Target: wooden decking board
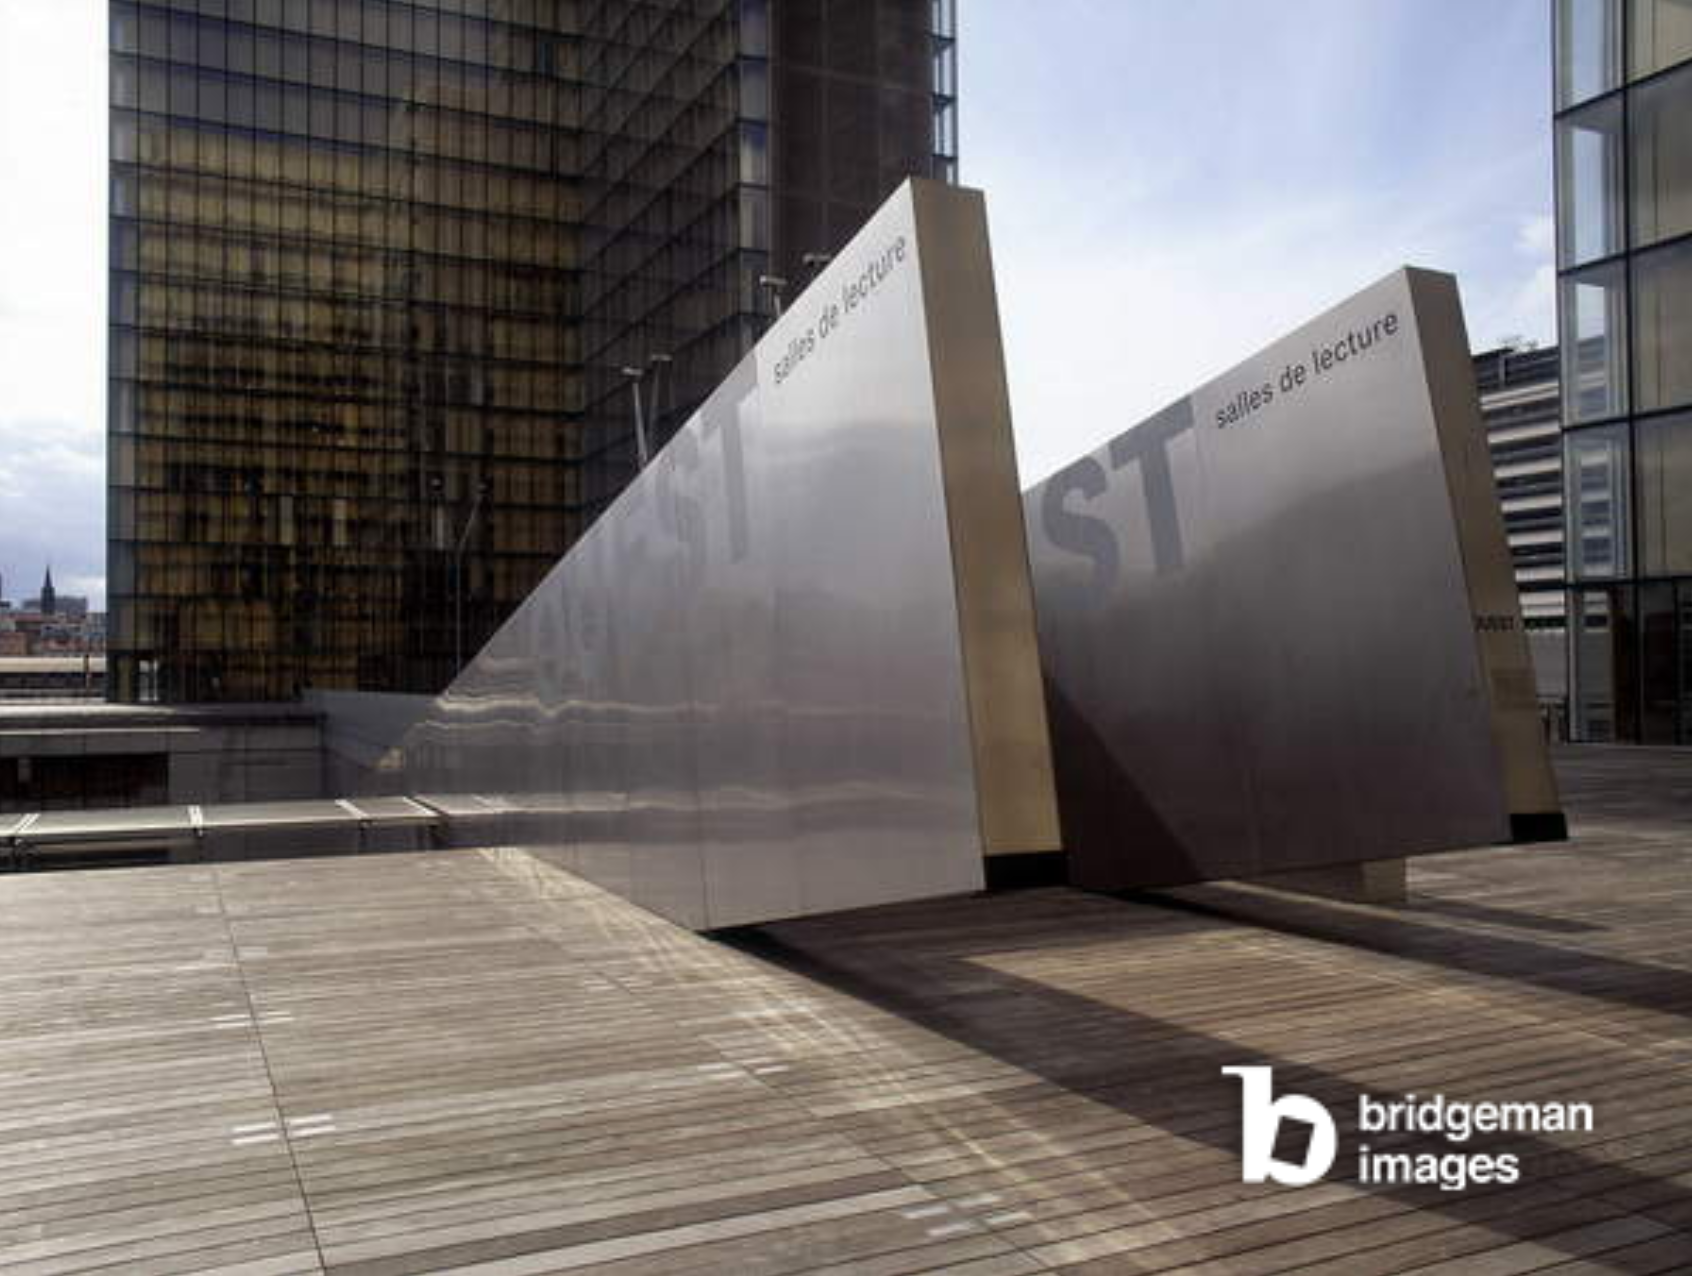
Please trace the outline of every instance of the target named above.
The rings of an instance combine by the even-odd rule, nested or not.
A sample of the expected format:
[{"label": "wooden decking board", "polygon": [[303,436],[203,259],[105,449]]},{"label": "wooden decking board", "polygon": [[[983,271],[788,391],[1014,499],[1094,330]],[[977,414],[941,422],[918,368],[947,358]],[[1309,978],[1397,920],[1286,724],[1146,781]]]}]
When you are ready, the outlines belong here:
[{"label": "wooden decking board", "polygon": [[[1381,910],[1228,885],[1113,900],[1059,889],[909,904],[770,927],[727,943],[678,930],[518,851],[461,852],[0,878],[0,1271],[390,1275],[442,1271],[878,1276],[1112,1272],[1676,1271],[1692,1264],[1692,754],[1580,749],[1558,760],[1578,837],[1569,845],[1455,853],[1415,863],[1410,907]],[[1596,1102],[1599,1128],[1586,1134],[1477,1137],[1468,1150],[1519,1151],[1525,1182],[1458,1193],[1356,1185],[1347,1159],[1322,1186],[1299,1190],[1239,1182],[1237,1086],[1219,1067],[1274,1062],[1278,1086],[1329,1101],[1346,1128],[1358,1091]],[[1434,1141],[1379,1135],[1373,1146],[1442,1150]],[[270,1141],[238,1147],[236,1128],[264,1126]]]},{"label": "wooden decking board", "polygon": [[1686,1267],[1684,1236],[1670,1236],[1606,1251],[1598,1259],[1577,1259],[1540,1268],[1537,1276],[1616,1276],[1621,1273],[1631,1276],[1654,1276],[1658,1273],[1684,1272]]}]

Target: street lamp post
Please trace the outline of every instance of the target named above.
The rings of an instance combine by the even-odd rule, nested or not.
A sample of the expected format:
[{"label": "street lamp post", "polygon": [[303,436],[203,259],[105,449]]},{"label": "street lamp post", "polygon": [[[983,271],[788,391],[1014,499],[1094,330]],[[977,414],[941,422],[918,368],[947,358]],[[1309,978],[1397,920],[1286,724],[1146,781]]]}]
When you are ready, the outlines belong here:
[{"label": "street lamp post", "polygon": [[789,284],[788,279],[782,276],[766,274],[760,274],[757,281],[759,286],[771,295],[774,311],[774,319],[780,319],[783,312],[783,295]]},{"label": "street lamp post", "polygon": [[[664,391],[668,390],[672,405],[674,400],[672,360],[671,354],[660,352],[649,356],[648,362],[652,377],[650,410],[653,428],[661,432],[663,426],[665,406]],[[665,377],[667,370],[670,375]]]},{"label": "street lamp post", "polygon": [[650,459],[641,389],[641,383],[645,373],[643,369],[632,367],[622,367],[621,374],[629,380],[632,390],[637,452],[637,468],[643,470]]}]

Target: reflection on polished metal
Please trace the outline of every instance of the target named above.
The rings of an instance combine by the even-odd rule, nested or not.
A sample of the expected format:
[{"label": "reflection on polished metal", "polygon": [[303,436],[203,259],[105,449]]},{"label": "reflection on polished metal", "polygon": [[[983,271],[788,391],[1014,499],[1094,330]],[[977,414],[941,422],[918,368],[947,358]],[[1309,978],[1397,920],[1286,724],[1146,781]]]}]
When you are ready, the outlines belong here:
[{"label": "reflection on polished metal", "polygon": [[897,191],[542,584],[403,742],[395,762],[410,793],[473,795],[504,837],[547,848],[567,867],[654,911],[693,927],[721,927],[978,888],[985,854],[1055,850],[1058,826],[982,196],[919,179]]},{"label": "reflection on polished metal", "polygon": [[1102,889],[1189,882],[1373,860],[1558,831],[1562,823],[1536,712],[1533,678],[1487,457],[1455,281],[1441,274],[1400,270],[1031,490],[1025,498],[1066,849],[1076,883]]}]

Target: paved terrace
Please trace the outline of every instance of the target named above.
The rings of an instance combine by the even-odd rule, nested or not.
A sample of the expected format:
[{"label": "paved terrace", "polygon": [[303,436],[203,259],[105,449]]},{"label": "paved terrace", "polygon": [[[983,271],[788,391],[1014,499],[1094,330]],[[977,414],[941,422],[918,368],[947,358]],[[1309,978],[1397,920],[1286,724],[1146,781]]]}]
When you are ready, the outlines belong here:
[{"label": "paved terrace", "polygon": [[[0,1264],[9,1276],[56,1272],[479,1272],[1003,1274],[1038,1272],[1658,1272],[1692,1267],[1692,755],[1589,752],[1562,761],[1579,838],[1572,845],[1435,857],[1414,869],[1412,907],[1383,911],[1222,887],[1120,901],[1057,890],[898,907],[772,928],[724,944],[684,933],[519,854],[470,852],[13,877],[0,881]],[[1352,1178],[1350,1136],[1331,1180],[1302,1190],[1239,1183],[1236,1083],[1217,1069],[1251,1061],[1278,1064],[1277,1084],[1351,1108],[1358,1091],[1595,1102],[1593,1133],[1481,1138],[1471,1149],[1522,1153],[1524,1182],[1513,1189],[1360,1188]]]}]

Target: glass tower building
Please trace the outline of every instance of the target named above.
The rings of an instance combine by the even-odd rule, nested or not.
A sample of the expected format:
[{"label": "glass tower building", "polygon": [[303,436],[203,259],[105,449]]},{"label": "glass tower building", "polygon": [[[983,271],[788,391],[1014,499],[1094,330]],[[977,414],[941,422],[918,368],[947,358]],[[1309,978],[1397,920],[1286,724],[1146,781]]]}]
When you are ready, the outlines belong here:
[{"label": "glass tower building", "polygon": [[1564,567],[1564,522],[1558,349],[1519,345],[1503,347],[1475,355],[1474,363],[1481,410],[1534,669],[1541,713],[1556,739],[1566,736],[1567,674],[1566,585]]},{"label": "glass tower building", "polygon": [[305,688],[437,692],[635,472],[632,372],[638,372],[653,446],[660,445],[752,344],[785,282],[794,289],[907,174],[956,176],[955,33],[951,0],[111,0],[111,238],[109,488],[110,690],[117,700],[289,699]]},{"label": "glass tower building", "polygon": [[1559,303],[1572,671],[1572,732],[1578,740],[1692,744],[1692,0],[1554,0]]}]

